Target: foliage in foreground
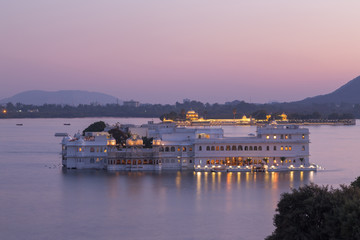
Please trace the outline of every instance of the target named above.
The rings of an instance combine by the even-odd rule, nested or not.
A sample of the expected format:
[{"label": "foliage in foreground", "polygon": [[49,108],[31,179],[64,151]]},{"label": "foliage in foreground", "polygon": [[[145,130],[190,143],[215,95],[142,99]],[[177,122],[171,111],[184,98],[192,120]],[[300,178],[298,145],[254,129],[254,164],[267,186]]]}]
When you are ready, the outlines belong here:
[{"label": "foliage in foreground", "polygon": [[277,213],[274,217],[274,224],[276,228],[272,234],[266,238],[267,240],[288,239],[300,240],[311,239],[360,239],[360,176],[349,186],[342,186],[338,189],[329,188],[328,186],[320,186],[313,184],[302,187],[298,189],[293,189],[291,193],[283,193],[276,209]]}]

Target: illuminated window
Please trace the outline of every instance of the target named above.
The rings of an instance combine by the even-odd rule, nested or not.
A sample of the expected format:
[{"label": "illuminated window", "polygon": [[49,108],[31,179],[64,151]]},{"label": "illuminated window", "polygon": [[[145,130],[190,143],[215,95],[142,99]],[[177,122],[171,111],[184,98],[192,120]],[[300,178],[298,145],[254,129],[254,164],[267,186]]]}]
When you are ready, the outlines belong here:
[{"label": "illuminated window", "polygon": [[216,151],[219,151],[220,150],[218,145],[217,147],[216,145]]},{"label": "illuminated window", "polygon": [[179,146],[177,150],[179,152],[181,149]]},{"label": "illuminated window", "polygon": [[275,135],[272,137],[275,139],[278,137]]},{"label": "illuminated window", "polygon": [[183,147],[183,152],[186,152],[187,148],[186,150],[186,147]]},{"label": "illuminated window", "polygon": [[302,134],[302,139],[305,139],[305,134]]},{"label": "illuminated window", "polygon": [[285,151],[288,151],[288,147],[286,145],[285,147]]},{"label": "illuminated window", "polygon": [[78,149],[78,152],[81,152],[82,150],[82,148],[80,146]]},{"label": "illuminated window", "polygon": [[192,151],[192,147],[191,148],[190,146],[189,151]]},{"label": "illuminated window", "polygon": [[283,145],[282,147],[281,145],[280,150],[283,151],[284,149]]},{"label": "illuminated window", "polygon": [[270,139],[270,136],[268,135],[266,135],[266,139]]},{"label": "illuminated window", "polygon": [[292,149],[292,146],[289,146],[289,151],[293,150]]},{"label": "illuminated window", "polygon": [[184,158],[183,163],[187,163],[187,159],[186,161]]},{"label": "illuminated window", "polygon": [[220,150],[223,151],[224,151],[224,146],[220,146]]},{"label": "illuminated window", "polygon": [[219,164],[219,160],[215,160],[217,161],[214,163]]},{"label": "illuminated window", "polygon": [[208,159],[206,163],[206,164],[210,164],[210,160]]},{"label": "illuminated window", "polygon": [[230,151],[230,146],[228,144],[226,147],[226,151]]},{"label": "illuminated window", "polygon": [[105,154],[107,151],[106,147],[104,150]]},{"label": "illuminated window", "polygon": [[305,151],[305,146],[302,146],[302,151]]},{"label": "illuminated window", "polygon": [[285,135],[285,139],[288,139],[288,135]]}]

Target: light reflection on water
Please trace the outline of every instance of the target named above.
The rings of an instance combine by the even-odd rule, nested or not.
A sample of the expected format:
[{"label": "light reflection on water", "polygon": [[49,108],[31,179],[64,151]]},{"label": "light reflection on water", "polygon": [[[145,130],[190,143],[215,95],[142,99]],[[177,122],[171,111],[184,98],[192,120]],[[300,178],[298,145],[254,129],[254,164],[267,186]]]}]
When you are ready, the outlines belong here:
[{"label": "light reflection on water", "polygon": [[[348,184],[359,175],[360,159],[360,126],[331,126],[309,127],[311,135],[311,161],[319,164],[327,170],[316,172],[291,172],[251,173],[245,172],[221,173],[182,171],[142,172],[119,172],[66,170],[60,168],[60,139],[54,137],[54,132],[64,132],[75,133],[98,119],[22,119],[23,127],[16,127],[20,120],[0,120],[0,159],[1,163],[0,174],[0,227],[1,239],[158,239],[262,239],[273,231],[272,220],[280,194],[308,183],[327,184],[337,187],[341,184]],[[254,133],[255,127],[233,127],[224,127],[225,134],[235,136]],[[102,119],[107,122],[142,123],[153,119],[117,119]],[[63,122],[70,122],[72,126],[64,126]]]}]

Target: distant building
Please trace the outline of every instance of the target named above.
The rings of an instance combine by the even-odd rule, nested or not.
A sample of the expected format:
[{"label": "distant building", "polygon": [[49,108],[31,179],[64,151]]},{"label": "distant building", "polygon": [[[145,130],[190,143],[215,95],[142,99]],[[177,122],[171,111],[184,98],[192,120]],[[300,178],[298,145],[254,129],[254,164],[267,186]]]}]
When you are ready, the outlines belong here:
[{"label": "distant building", "polygon": [[131,100],[129,101],[125,101],[123,102],[123,106],[134,107],[139,107],[140,105],[141,104],[137,101]]}]

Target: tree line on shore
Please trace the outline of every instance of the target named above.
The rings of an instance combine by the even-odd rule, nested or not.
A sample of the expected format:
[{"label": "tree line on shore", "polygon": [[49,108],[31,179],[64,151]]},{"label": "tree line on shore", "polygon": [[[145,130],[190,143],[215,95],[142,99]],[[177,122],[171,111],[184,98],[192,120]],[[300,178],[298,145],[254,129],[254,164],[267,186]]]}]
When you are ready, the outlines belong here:
[{"label": "tree line on shore", "polygon": [[289,193],[283,193],[277,206],[276,213],[274,217],[274,221],[275,231],[265,240],[291,239],[298,240],[317,239],[356,240],[360,239],[360,177],[359,177],[348,186],[342,185],[338,189],[330,188],[327,186],[320,186],[313,184],[303,186],[298,189],[294,189]]},{"label": "tree line on shore", "polygon": [[93,117],[142,117],[161,118],[165,117],[170,119],[183,118],[188,110],[193,110],[199,113],[199,115],[205,118],[240,118],[244,115],[259,119],[265,119],[267,114],[272,114],[276,119],[283,111],[287,114],[289,119],[347,119],[360,118],[360,104],[311,104],[289,103],[255,104],[242,101],[235,101],[222,104],[216,103],[212,104],[195,101],[171,104],[143,104],[137,107],[127,106],[115,104],[100,105],[94,104],[73,106],[67,105],[45,104],[40,106],[17,103],[17,104],[8,103],[2,106],[2,110],[0,114],[0,118],[58,118]]}]

